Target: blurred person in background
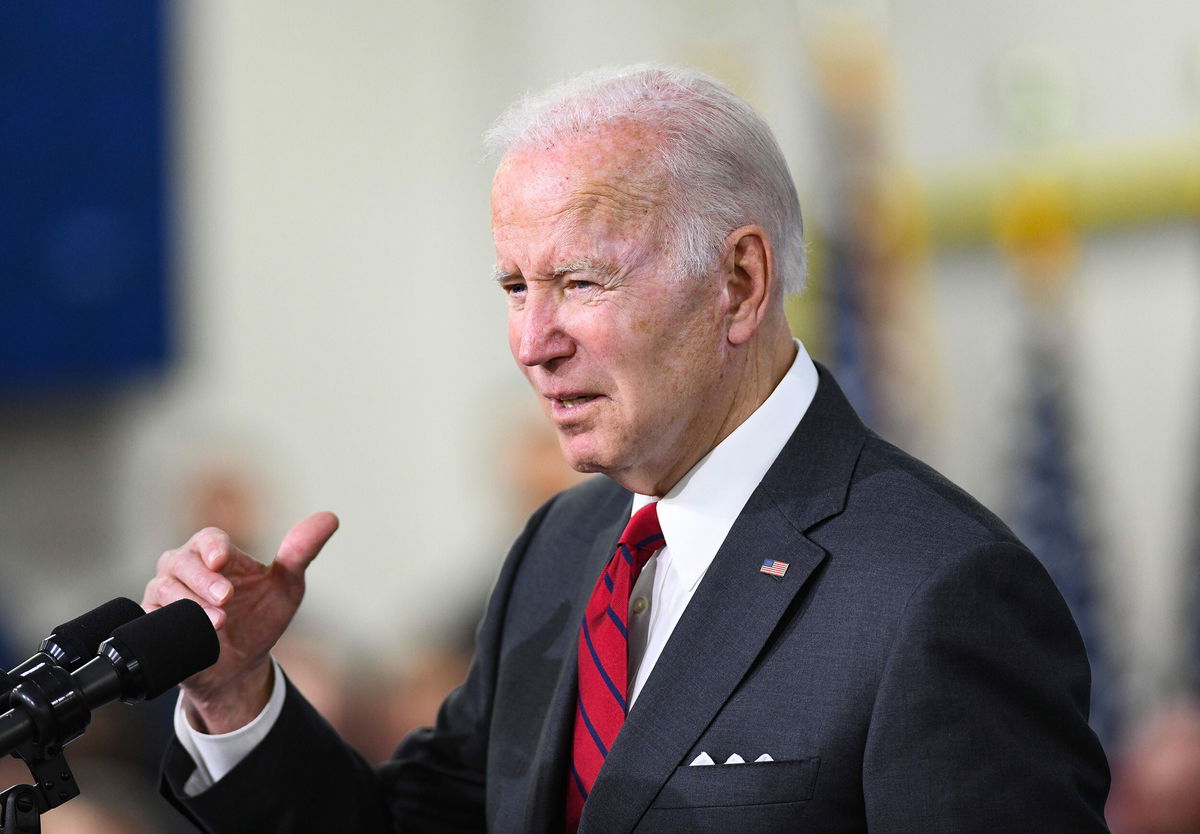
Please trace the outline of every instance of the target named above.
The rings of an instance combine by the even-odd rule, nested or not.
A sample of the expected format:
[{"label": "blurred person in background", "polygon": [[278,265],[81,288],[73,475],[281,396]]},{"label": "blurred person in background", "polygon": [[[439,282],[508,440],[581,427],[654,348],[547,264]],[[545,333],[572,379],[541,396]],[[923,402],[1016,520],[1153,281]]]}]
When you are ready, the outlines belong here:
[{"label": "blurred person in background", "polygon": [[186,831],[175,814],[164,814],[161,802],[153,790],[148,788],[154,782],[138,771],[104,756],[82,755],[74,743],[69,749],[71,766],[82,794],[45,813],[40,817],[42,834],[174,834]]},{"label": "blurred person in background", "polygon": [[207,527],[215,527],[223,530],[237,546],[250,550],[266,546],[265,528],[273,498],[270,479],[263,474],[264,464],[258,455],[251,454],[250,449],[259,446],[248,439],[223,438],[193,441],[190,448],[180,456],[174,467],[183,473],[180,481],[173,486],[182,527],[188,532]]},{"label": "blurred person in background", "polygon": [[495,445],[497,463],[496,484],[507,510],[506,516],[518,524],[511,533],[519,532],[519,526],[550,498],[578,484],[587,477],[567,464],[563,456],[556,431],[534,404],[525,399],[519,404],[514,403],[509,415],[502,423],[501,433]]},{"label": "blurred person in background", "polygon": [[[177,814],[164,815],[154,787],[162,748],[172,733],[170,698],[163,698],[120,708],[93,711],[87,732],[68,747],[68,760],[75,772],[82,794],[41,817],[44,834],[158,834],[191,829]],[[266,485],[245,449],[250,445],[225,438],[215,442],[196,443],[172,468],[182,473],[181,480],[166,489],[173,499],[172,510],[183,530],[216,525],[229,532],[235,541],[250,550],[263,541],[264,510],[269,503]],[[334,659],[337,654],[301,628],[291,630],[275,649],[278,657],[285,658],[290,674],[304,685],[307,696],[336,727],[344,727],[343,680]],[[30,782],[32,777],[23,761],[11,758],[0,761],[0,788]]]},{"label": "blurred person in background", "polygon": [[[343,737],[370,762],[382,762],[391,756],[400,740],[419,727],[430,726],[436,721],[438,709],[449,693],[465,680],[474,651],[474,627],[481,612],[476,607],[461,612],[472,617],[456,627],[447,627],[422,642],[419,650],[378,659],[356,671],[349,699],[353,705]],[[308,697],[302,685],[297,685],[298,689]]]},{"label": "blurred person in background", "polygon": [[7,625],[3,620],[0,620],[0,664],[5,669],[9,669],[16,665],[22,659],[17,657],[11,644],[10,635]]},{"label": "blurred person in background", "polygon": [[720,84],[696,72],[644,67],[589,75],[511,107],[491,134],[502,156],[492,187],[497,282],[508,297],[510,349],[543,404],[572,467],[604,474],[558,495],[534,514],[510,552],[489,602],[468,680],[443,703],[436,726],[416,731],[376,770],[363,761],[321,720],[268,655],[304,596],[304,571],[338,526],[333,514],[319,512],[291,528],[269,566],[253,560],[219,530],[206,529],[161,558],[144,600],[150,609],[185,596],[205,604],[222,635],[221,660],[185,683],[165,771],[171,799],[208,831],[702,831],[1101,832],[1109,777],[1104,754],[1087,724],[1089,676],[1083,645],[1064,602],[1041,565],[994,516],[943,478],[865,429],[831,378],[791,335],[782,305],[786,291],[800,291],[805,270],[799,203],[779,147],[762,119]]},{"label": "blurred person in background", "polygon": [[287,668],[289,677],[326,721],[343,735],[347,735],[354,722],[355,702],[351,694],[355,684],[351,672],[348,649],[329,637],[330,630],[317,628],[309,621],[295,623],[276,645],[273,654],[280,664]]},{"label": "blurred person in background", "polygon": [[1116,761],[1114,768],[1112,795],[1108,807],[1108,818],[1114,834],[1200,834],[1200,701],[1192,699],[1153,712],[1133,733]]},{"label": "blurred person in background", "polygon": [[156,834],[156,830],[125,810],[108,808],[99,805],[87,797],[80,796],[70,802],[43,815],[41,828],[42,834]]},{"label": "blurred person in background", "polygon": [[[443,699],[465,679],[474,651],[474,630],[483,612],[488,589],[480,586],[477,603],[465,605],[433,630],[432,635],[419,641],[422,648],[414,653],[399,653],[381,661],[373,657],[369,666],[355,670],[349,696],[355,705],[350,712],[350,730],[342,735],[370,761],[383,761],[393,753],[397,741],[415,729],[433,724]],[[522,398],[503,407],[486,454],[495,463],[495,490],[513,525],[502,533],[509,540],[519,532],[520,525],[545,502],[588,477],[572,469],[563,458],[553,426],[546,419],[523,391]],[[306,688],[300,683],[297,688],[312,700]],[[280,664],[294,677],[287,663]]]}]

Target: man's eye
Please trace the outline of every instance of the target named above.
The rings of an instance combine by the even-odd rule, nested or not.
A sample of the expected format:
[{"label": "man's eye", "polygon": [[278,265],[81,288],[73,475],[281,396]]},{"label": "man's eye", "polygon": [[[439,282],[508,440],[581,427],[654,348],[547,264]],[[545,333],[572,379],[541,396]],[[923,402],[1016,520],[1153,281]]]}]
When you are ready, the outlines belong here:
[{"label": "man's eye", "polygon": [[579,279],[573,279],[568,284],[569,289],[592,289],[598,287],[599,285],[592,281]]},{"label": "man's eye", "polygon": [[502,285],[503,290],[507,295],[511,296],[524,294],[526,287],[525,283],[514,282]]}]

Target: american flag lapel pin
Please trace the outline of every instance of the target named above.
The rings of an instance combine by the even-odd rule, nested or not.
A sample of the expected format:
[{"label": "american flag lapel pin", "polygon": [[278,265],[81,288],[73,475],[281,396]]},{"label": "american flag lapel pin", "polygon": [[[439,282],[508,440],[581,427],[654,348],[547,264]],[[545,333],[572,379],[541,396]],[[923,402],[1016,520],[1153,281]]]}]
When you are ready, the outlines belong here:
[{"label": "american flag lapel pin", "polygon": [[767,558],[763,560],[760,570],[761,573],[767,574],[778,577],[783,577],[789,567],[788,563]]}]

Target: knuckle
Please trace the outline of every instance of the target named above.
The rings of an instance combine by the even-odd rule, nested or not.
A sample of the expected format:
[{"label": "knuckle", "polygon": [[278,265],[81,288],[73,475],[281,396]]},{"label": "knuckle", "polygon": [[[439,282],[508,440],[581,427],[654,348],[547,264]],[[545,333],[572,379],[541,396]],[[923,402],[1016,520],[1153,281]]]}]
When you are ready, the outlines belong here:
[{"label": "knuckle", "polygon": [[213,556],[226,553],[231,549],[232,543],[228,534],[219,528],[208,527],[195,534],[189,542],[189,547],[204,561]]},{"label": "knuckle", "polygon": [[219,528],[210,526],[202,529],[197,535],[202,537],[207,540],[222,543],[229,541],[229,535],[223,530]]},{"label": "knuckle", "polygon": [[147,584],[146,595],[147,599],[151,600],[160,606],[166,604],[171,601],[167,592],[168,584],[162,580],[157,578]]}]

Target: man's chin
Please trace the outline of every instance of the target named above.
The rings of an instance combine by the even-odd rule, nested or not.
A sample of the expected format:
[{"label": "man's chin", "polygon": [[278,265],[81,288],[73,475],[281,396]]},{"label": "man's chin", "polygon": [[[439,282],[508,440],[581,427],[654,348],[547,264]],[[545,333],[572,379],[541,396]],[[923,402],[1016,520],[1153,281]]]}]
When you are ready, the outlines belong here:
[{"label": "man's chin", "polygon": [[585,474],[603,474],[608,471],[600,462],[589,459],[583,459],[577,460],[567,457],[567,462],[575,471]]},{"label": "man's chin", "polygon": [[604,455],[600,454],[593,448],[584,447],[583,444],[578,443],[579,437],[569,437],[560,434],[560,448],[567,463],[577,472],[588,474],[604,474],[611,470],[609,462]]},{"label": "man's chin", "polygon": [[618,466],[611,457],[587,456],[573,457],[567,456],[567,462],[575,471],[585,474],[601,474],[606,476],[630,491],[645,494],[653,494],[644,478],[637,478],[638,472],[627,467]]},{"label": "man's chin", "polygon": [[559,429],[558,436],[560,449],[567,464],[578,472],[588,474],[603,474],[620,481],[620,476],[635,455],[635,451],[619,438],[613,438],[609,432],[594,430],[572,432]]}]

